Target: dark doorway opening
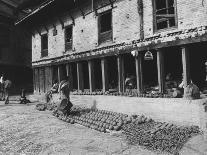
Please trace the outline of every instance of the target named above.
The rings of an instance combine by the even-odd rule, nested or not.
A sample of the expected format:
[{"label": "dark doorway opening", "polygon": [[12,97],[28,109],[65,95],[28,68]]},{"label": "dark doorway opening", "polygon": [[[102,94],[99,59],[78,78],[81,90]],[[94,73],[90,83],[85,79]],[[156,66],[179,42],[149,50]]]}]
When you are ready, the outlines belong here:
[{"label": "dark doorway opening", "polygon": [[94,62],[94,72],[95,76],[94,74],[95,78],[94,76],[95,84],[95,89],[100,89],[98,90],[102,89],[102,77],[101,64],[101,60],[99,59],[95,59],[93,60]]},{"label": "dark doorway opening", "polygon": [[201,42],[203,43],[198,43],[189,45],[189,49],[190,61],[190,75],[192,82],[198,86],[200,90],[206,89],[207,85],[206,79],[206,75],[205,62],[207,62],[207,51],[206,53],[207,46],[207,42]]},{"label": "dark doorway opening", "polygon": [[144,57],[146,50],[143,54],[142,59],[142,67],[143,77],[143,81],[144,91],[147,91],[152,89],[152,87],[154,87],[158,86],[158,80],[157,63],[157,55],[156,51],[152,50],[154,51],[149,51],[152,52],[153,56],[153,60],[145,60]]},{"label": "dark doorway opening", "polygon": [[117,57],[115,56],[110,56],[112,57],[107,57],[108,68],[109,84],[109,89],[117,89],[118,85],[118,70],[117,61]]},{"label": "dark doorway opening", "polygon": [[73,84],[72,82],[73,88],[73,90],[77,90],[78,88],[77,75],[77,67],[76,63],[72,63],[70,64],[71,66],[72,74],[72,78]]},{"label": "dark doorway opening", "polygon": [[84,85],[84,89],[89,89],[89,77],[88,66],[88,62],[87,61],[83,61],[82,64],[83,69],[82,67],[83,71],[83,77]]}]

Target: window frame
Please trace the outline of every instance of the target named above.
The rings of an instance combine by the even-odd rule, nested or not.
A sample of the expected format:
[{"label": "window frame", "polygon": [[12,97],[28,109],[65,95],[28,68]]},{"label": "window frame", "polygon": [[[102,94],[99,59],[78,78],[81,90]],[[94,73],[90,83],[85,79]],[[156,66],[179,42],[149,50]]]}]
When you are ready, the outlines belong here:
[{"label": "window frame", "polygon": [[[49,56],[48,55],[48,33],[44,33],[46,34],[42,34],[41,37],[41,58]],[[46,36],[47,36],[47,48],[43,49],[43,37]]]},{"label": "window frame", "polygon": [[[174,0],[174,12],[175,26],[169,27],[169,22],[168,25],[166,28],[161,29],[157,29],[157,25],[156,12],[157,11],[156,8],[156,0],[152,0],[153,12],[153,31],[154,33],[159,32],[165,31],[167,30],[176,29],[178,27],[178,23],[177,8],[177,0]],[[170,0],[165,0],[167,4],[167,2]]]},{"label": "window frame", "polygon": [[[101,44],[110,41],[108,42],[113,41],[113,13],[112,8],[110,9],[105,11],[98,14],[98,44],[100,45]],[[101,16],[105,14],[108,14],[106,13],[111,13],[111,30],[105,31],[106,32],[101,32]],[[112,34],[111,35],[111,39],[109,40],[105,40],[107,41],[100,42],[100,39],[101,35],[107,34],[108,33]]]},{"label": "window frame", "polygon": [[[67,25],[69,26],[65,26],[64,29],[64,36],[65,48],[65,52],[70,51],[73,49],[73,29],[73,25]],[[67,42],[66,35],[66,30],[68,29],[71,28],[72,29],[71,32],[71,42]],[[69,45],[71,46],[71,48],[67,48],[67,45]],[[72,45],[70,45],[70,44],[71,44]]]}]

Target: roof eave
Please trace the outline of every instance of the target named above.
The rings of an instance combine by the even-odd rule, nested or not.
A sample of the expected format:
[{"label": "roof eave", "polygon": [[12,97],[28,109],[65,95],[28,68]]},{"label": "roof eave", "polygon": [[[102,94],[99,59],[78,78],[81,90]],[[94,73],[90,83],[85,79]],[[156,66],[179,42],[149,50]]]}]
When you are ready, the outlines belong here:
[{"label": "roof eave", "polygon": [[50,0],[46,1],[46,2],[42,4],[37,8],[33,11],[27,15],[20,19],[15,22],[15,25],[17,25],[21,23],[29,18],[33,15],[35,14],[49,5],[55,1],[56,0]]}]

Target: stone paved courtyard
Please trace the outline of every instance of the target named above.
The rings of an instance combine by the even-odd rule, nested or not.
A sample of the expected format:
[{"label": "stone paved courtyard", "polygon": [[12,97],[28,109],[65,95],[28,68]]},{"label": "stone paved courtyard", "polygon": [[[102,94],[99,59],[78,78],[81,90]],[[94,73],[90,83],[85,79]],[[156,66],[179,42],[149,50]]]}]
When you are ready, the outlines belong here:
[{"label": "stone paved courtyard", "polygon": [[[113,154],[114,155],[118,154],[127,155],[152,155],[159,154],[147,150],[141,147],[137,146],[129,146],[126,142],[124,137],[119,134],[111,135],[108,133],[103,133],[83,127],[84,126],[69,124],[60,120],[53,116],[50,111],[43,111],[43,112],[35,110],[35,105],[39,102],[31,103],[28,105],[21,105],[14,103],[8,105],[4,105],[2,101],[0,104],[0,154],[5,155],[16,154],[22,155],[26,154],[31,155],[41,154],[51,155],[49,154],[84,155],[109,155]],[[207,154],[207,143],[204,142],[202,136],[197,136],[190,140],[184,147],[179,154],[186,155],[203,155]]]}]

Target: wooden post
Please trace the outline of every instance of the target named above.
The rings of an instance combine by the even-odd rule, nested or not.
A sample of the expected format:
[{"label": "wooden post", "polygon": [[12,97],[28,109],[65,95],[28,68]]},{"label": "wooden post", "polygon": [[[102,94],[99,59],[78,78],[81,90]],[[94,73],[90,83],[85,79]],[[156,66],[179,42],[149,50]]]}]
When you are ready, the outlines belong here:
[{"label": "wooden post", "polygon": [[94,62],[91,60],[89,60],[88,63],[89,79],[89,84],[90,92],[93,92],[95,89],[95,85],[94,70]]},{"label": "wooden post", "polygon": [[78,91],[84,91],[84,86],[83,75],[82,64],[79,62],[77,62],[77,77],[78,87]]},{"label": "wooden post", "polygon": [[33,92],[35,95],[36,91],[36,81],[35,70],[37,69],[33,68]]},{"label": "wooden post", "polygon": [[71,91],[73,88],[73,79],[72,72],[72,68],[71,64],[66,64],[66,72],[69,79],[70,89]]},{"label": "wooden post", "polygon": [[137,89],[137,91],[139,94],[142,93],[143,86],[142,71],[142,66],[141,63],[142,63],[141,59],[142,61],[141,57],[141,53],[138,53],[138,56],[135,57],[135,61],[136,73]]},{"label": "wooden post", "polygon": [[187,47],[182,47],[182,59],[183,71],[183,75],[184,89],[184,98],[186,95],[186,91],[185,89],[190,82],[190,67],[189,56],[189,52]]},{"label": "wooden post", "polygon": [[105,92],[109,90],[108,74],[108,67],[106,58],[102,58],[104,59],[101,59],[101,63],[102,75],[102,86],[103,92]]},{"label": "wooden post", "polygon": [[61,71],[59,70],[61,70],[59,65],[58,68],[58,81],[60,84],[61,80]]},{"label": "wooden post", "polygon": [[118,91],[120,92],[124,92],[124,65],[123,56],[119,55],[118,55],[117,59],[118,69]]},{"label": "wooden post", "polygon": [[157,63],[158,75],[158,79],[159,91],[160,93],[164,93],[165,87],[164,88],[165,84],[164,67],[164,63],[163,50],[162,52],[159,48],[157,51]]}]

